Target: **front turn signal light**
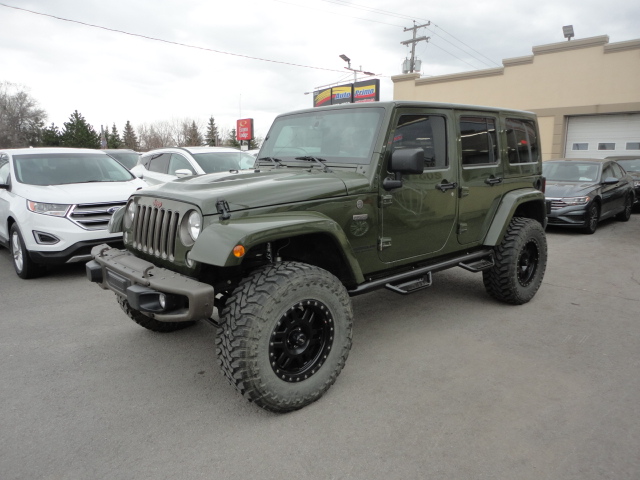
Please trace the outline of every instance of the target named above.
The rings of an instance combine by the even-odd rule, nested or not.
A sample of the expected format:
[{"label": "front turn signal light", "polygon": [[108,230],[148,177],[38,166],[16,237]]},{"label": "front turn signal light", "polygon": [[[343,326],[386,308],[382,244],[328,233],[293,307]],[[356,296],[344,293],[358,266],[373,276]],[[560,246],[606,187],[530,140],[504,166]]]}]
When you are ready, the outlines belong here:
[{"label": "front turn signal light", "polygon": [[244,246],[240,245],[236,245],[233,249],[233,254],[238,258],[240,258],[244,256],[246,252],[246,250]]}]

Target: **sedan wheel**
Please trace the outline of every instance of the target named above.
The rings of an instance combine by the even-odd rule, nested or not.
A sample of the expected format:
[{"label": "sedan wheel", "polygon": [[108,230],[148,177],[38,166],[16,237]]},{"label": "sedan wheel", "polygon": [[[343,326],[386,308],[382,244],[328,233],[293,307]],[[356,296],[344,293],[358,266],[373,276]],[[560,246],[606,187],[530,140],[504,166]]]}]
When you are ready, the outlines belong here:
[{"label": "sedan wheel", "polygon": [[600,209],[598,203],[592,203],[587,212],[585,226],[583,231],[587,234],[592,234],[596,231],[599,221],[600,213]]}]

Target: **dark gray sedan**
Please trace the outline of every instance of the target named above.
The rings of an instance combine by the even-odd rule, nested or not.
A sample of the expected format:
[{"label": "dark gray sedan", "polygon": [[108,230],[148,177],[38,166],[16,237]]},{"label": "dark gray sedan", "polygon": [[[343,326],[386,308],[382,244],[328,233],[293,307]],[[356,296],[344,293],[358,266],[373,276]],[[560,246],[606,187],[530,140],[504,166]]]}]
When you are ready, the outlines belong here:
[{"label": "dark gray sedan", "polygon": [[546,179],[546,196],[548,225],[579,228],[586,233],[591,234],[595,232],[600,221],[614,216],[621,221],[628,221],[635,199],[633,180],[618,163],[610,159],[558,159],[543,162],[543,174]]}]

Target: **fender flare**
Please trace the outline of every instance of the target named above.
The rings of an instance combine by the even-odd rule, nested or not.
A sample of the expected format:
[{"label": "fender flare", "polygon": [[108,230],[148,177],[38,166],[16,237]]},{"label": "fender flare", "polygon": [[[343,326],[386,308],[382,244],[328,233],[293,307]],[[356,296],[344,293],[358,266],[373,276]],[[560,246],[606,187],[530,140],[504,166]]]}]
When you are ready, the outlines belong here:
[{"label": "fender flare", "polygon": [[500,243],[508,227],[511,220],[515,215],[519,207],[529,203],[531,206],[526,217],[539,221],[544,228],[546,224],[545,198],[542,192],[533,188],[528,188],[524,189],[516,190],[506,193],[502,199],[488,231],[482,244],[488,246],[494,246]]},{"label": "fender flare", "polygon": [[313,233],[318,233],[327,235],[335,241],[341,252],[344,260],[354,279],[358,283],[365,281],[362,271],[349,242],[342,228],[332,219],[318,212],[310,211],[306,212],[287,212],[259,215],[216,222],[204,228],[200,234],[191,251],[190,258],[195,261],[216,266],[227,267],[237,266],[241,264],[243,259],[233,256],[233,248],[237,245],[243,245],[248,252],[254,246],[277,240]]}]

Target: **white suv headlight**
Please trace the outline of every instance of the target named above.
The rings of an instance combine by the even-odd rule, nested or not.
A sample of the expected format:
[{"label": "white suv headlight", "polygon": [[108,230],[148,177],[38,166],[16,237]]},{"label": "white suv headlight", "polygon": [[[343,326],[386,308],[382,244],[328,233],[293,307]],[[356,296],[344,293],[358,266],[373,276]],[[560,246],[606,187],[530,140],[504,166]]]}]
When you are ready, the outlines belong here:
[{"label": "white suv headlight", "polygon": [[64,217],[70,209],[71,205],[60,204],[44,203],[27,200],[27,207],[29,211],[40,214],[62,217]]}]

